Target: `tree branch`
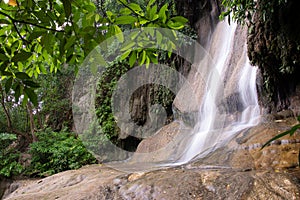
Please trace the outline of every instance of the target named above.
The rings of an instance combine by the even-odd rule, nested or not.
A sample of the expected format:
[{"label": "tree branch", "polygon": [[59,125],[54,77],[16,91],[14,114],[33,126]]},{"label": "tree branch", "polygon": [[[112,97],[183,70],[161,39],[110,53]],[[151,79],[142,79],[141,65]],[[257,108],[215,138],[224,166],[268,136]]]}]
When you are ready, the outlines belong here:
[{"label": "tree branch", "polygon": [[9,113],[5,105],[4,99],[4,95],[1,84],[0,84],[1,100],[1,104],[3,108],[5,115],[6,115],[7,123],[8,128],[11,129],[12,125],[11,118]]},{"label": "tree branch", "polygon": [[15,19],[6,13],[5,13],[1,11],[0,10],[0,14],[9,18],[12,22],[15,27],[15,23],[18,23],[30,25],[43,29],[55,32],[64,32],[64,30],[58,30],[46,27],[41,25],[26,21],[22,20]]},{"label": "tree branch", "polygon": [[20,38],[25,44],[29,44],[30,42],[25,39],[21,34],[18,29],[18,28],[14,22],[12,23],[17,33]]}]

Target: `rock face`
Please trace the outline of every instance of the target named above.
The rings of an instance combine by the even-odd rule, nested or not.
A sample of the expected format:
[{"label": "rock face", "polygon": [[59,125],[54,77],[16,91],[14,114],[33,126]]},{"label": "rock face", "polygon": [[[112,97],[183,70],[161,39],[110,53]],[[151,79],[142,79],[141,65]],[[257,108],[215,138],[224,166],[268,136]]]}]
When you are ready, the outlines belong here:
[{"label": "rock face", "polygon": [[116,199],[171,199],[255,199],[299,199],[300,187],[299,183],[300,177],[299,170],[286,172],[254,171],[244,171],[228,169],[214,169],[206,170],[194,168],[175,168],[144,173],[139,173],[127,174],[103,167],[95,166],[91,166],[75,171],[70,171],[37,181],[34,181],[30,184],[22,186],[3,199],[15,200],[58,199],[70,200],[89,199],[93,200],[100,199],[106,199],[111,200]]},{"label": "rock face", "polygon": [[[160,169],[152,171],[138,171],[133,173],[118,171],[103,165],[93,165],[84,167],[78,170],[67,171],[40,180],[24,181],[15,181],[6,192],[4,199],[14,200],[57,199],[136,199],[231,199],[299,199],[300,193],[300,173],[299,162],[300,134],[299,130],[293,137],[283,138],[278,142],[261,150],[261,145],[266,141],[280,132],[284,131],[296,122],[294,118],[268,121],[242,132],[225,147],[216,151],[207,157],[182,166]],[[163,130],[170,134],[164,135],[157,134],[141,143],[138,149],[141,152],[158,150],[171,141],[172,137],[176,136],[176,132],[172,134],[172,130],[178,128],[178,124],[172,123]],[[137,169],[139,165],[148,163],[139,159],[140,163],[136,163]]]},{"label": "rock face", "polygon": [[[294,25],[295,23],[299,24],[299,13],[300,3],[296,0],[291,0],[286,3],[279,5],[278,1],[268,1],[268,2],[260,0],[258,3],[258,7],[253,18],[253,22],[249,29],[248,40],[248,55],[252,63],[260,68],[262,77],[261,98],[263,104],[268,105],[268,112],[276,112],[296,106],[291,104],[290,99],[297,95],[296,90],[297,85],[299,85],[300,63],[300,59],[299,55],[300,50],[298,47],[300,43],[299,32],[299,27]],[[268,16],[265,20],[264,16]]]},{"label": "rock face", "polygon": [[300,145],[300,130],[292,136],[286,136],[278,140],[271,145],[261,149],[264,143],[275,136],[285,131],[298,122],[293,118],[288,118],[286,119],[264,122],[259,125],[243,131],[237,136],[225,147],[219,149],[199,162],[202,164],[211,165],[226,165],[234,168],[254,170],[276,170],[296,168],[300,165],[299,155]]}]

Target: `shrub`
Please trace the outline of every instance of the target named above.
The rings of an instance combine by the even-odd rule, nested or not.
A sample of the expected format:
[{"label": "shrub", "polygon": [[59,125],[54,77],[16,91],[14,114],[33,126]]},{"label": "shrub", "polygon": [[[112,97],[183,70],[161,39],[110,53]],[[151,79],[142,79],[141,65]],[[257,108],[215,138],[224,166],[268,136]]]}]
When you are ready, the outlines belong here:
[{"label": "shrub", "polygon": [[46,131],[44,132],[37,133],[38,141],[31,144],[30,147],[30,151],[29,151],[32,156],[31,166],[28,173],[32,174],[36,174],[40,176],[50,175],[56,173],[67,170],[73,169],[77,169],[84,165],[88,164],[92,164],[97,162],[91,153],[87,151],[81,140],[77,138],[75,134],[63,131],[59,132]]},{"label": "shrub", "polygon": [[10,147],[13,142],[17,139],[16,135],[7,133],[0,133],[0,176],[11,177],[12,175],[16,175],[20,174],[23,170],[23,169],[22,165],[18,162],[19,158],[19,152],[13,148]]}]

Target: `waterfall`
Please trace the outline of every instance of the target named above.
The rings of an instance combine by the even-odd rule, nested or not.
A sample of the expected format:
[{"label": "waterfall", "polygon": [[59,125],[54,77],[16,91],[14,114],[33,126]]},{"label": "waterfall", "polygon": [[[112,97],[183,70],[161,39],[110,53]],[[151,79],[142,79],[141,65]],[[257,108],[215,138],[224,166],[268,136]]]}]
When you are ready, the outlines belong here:
[{"label": "waterfall", "polygon": [[191,72],[177,94],[178,103],[174,99],[174,106],[179,112],[194,116],[193,112],[197,114],[196,120],[191,117],[177,119],[169,125],[163,127],[152,137],[143,140],[132,157],[124,162],[113,162],[108,164],[112,167],[127,171],[151,170],[168,166],[175,166],[187,163],[196,159],[202,158],[219,148],[224,146],[238,134],[242,130],[254,126],[259,123],[260,109],[258,103],[256,87],[256,81],[257,67],[251,66],[247,55],[246,34],[246,30],[234,23],[230,25],[224,21],[218,23],[205,50],[201,50],[198,56],[197,51],[193,52],[195,60]]},{"label": "waterfall", "polygon": [[[225,22],[220,22],[217,26],[212,36],[211,43],[208,50],[215,66],[211,66],[206,75],[208,76],[206,85],[199,110],[196,126],[193,129],[189,142],[179,158],[175,163],[180,164],[188,162],[196,158],[202,157],[224,145],[237,134],[241,130],[256,125],[258,121],[260,113],[258,102],[256,87],[256,78],[257,68],[250,65],[247,55],[246,40],[242,37],[241,30],[238,31],[238,26],[234,23],[230,25]],[[203,67],[201,62],[198,67]]]}]

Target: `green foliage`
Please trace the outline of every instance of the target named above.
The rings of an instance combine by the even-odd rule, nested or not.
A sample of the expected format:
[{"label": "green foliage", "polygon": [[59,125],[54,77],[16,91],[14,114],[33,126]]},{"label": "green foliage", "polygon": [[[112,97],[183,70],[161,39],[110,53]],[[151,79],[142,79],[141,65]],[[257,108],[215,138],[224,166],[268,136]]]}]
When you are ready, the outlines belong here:
[{"label": "green foliage", "polygon": [[[22,0],[24,1],[18,1],[18,5],[13,7],[0,1],[0,20],[1,24],[0,37],[0,41],[2,45],[0,48],[0,74],[5,85],[6,91],[13,90],[17,102],[22,94],[24,95],[23,101],[30,101],[37,107],[37,96],[34,91],[39,86],[36,82],[41,74],[56,72],[63,66],[67,64],[75,67],[77,72],[78,65],[74,65],[82,62],[85,56],[101,42],[106,38],[116,34],[120,41],[123,41],[122,32],[125,28],[158,27],[164,27],[174,29],[179,29],[183,28],[187,20],[178,16],[171,18],[168,4],[164,4],[159,9],[159,4],[154,0],[149,1],[146,8],[136,3],[129,3],[123,0],[118,0],[120,8],[112,11],[108,10],[102,12],[103,16],[96,5],[91,1],[82,0],[42,1]],[[124,49],[125,56],[122,58],[131,57],[131,63],[138,59],[140,64],[146,63],[148,65],[150,61],[156,63],[156,57],[152,50],[148,50],[133,52],[127,51],[130,49]],[[169,45],[171,50],[175,45]]]},{"label": "green foliage", "polygon": [[274,141],[287,135],[291,135],[290,136],[294,135],[295,132],[299,129],[300,129],[300,116],[298,116],[298,124],[295,125],[288,130],[284,132],[277,135],[268,141],[263,145],[261,149],[262,149],[267,146],[271,144]]},{"label": "green foliage", "polygon": [[41,129],[45,127],[51,127],[53,130],[58,131],[62,129],[67,128],[71,130],[73,124],[72,119],[72,101],[71,103],[72,88],[75,75],[74,69],[70,68],[64,68],[55,74],[50,74],[42,75],[41,86],[37,91],[40,95],[40,99],[42,100],[40,112],[39,112],[41,119],[41,127],[38,127]]},{"label": "green foliage", "polygon": [[96,159],[87,150],[80,140],[73,133],[63,132],[58,133],[50,131],[48,131],[37,133],[38,141],[31,144],[29,153],[32,155],[31,166],[29,173],[32,174],[37,174],[41,176],[45,175],[49,175],[63,171],[71,169],[77,169],[84,165],[89,164],[96,163]]},{"label": "green foliage", "polygon": [[[132,41],[124,41],[123,31],[134,28],[159,27],[177,30],[184,28],[187,21],[184,17],[174,16],[174,0],[157,1],[153,0],[147,1],[143,0],[131,1],[118,0],[116,4],[109,4],[113,1],[104,1],[115,9],[100,7],[92,1],[80,0],[42,1],[19,0],[17,6],[12,6],[0,1],[0,58],[0,89],[1,93],[0,124],[0,132],[13,132],[29,140],[33,138],[36,130],[43,130],[46,124],[56,131],[68,127],[72,127],[71,96],[72,83],[81,63],[89,53],[93,49],[107,38],[114,35],[123,43],[121,50],[122,55],[115,66],[108,70],[109,74],[116,76],[107,81],[103,80],[104,103],[99,109],[100,123],[104,131],[105,138],[101,136],[100,140],[106,141],[106,136],[110,138],[114,137],[117,129],[110,107],[110,98],[117,79],[135,64],[143,64],[158,63],[158,54],[155,48],[144,48],[151,44],[159,43],[168,51],[175,50],[177,37],[175,33],[171,34],[169,39],[162,38],[162,33],[150,31],[141,35],[132,35]],[[39,140],[31,145],[31,153],[33,157],[31,168],[31,173],[49,174],[68,169],[73,169],[87,163],[92,163],[96,160],[89,155],[80,141],[74,135],[63,132],[59,133],[48,131],[37,134]],[[17,161],[17,157],[12,153],[9,162]],[[131,50],[132,45],[139,45],[138,49]],[[32,103],[35,108],[30,108]]]},{"label": "green foliage", "polygon": [[108,68],[102,75],[97,87],[96,106],[95,104],[96,109],[96,113],[98,120],[98,122],[101,127],[102,135],[104,135],[107,139],[112,140],[114,140],[118,135],[118,127],[115,121],[112,111],[111,105],[112,95],[117,83],[117,82],[121,76],[127,72],[130,68],[130,67],[126,62],[122,61],[121,61]]},{"label": "green foliage", "polygon": [[[240,23],[244,23],[243,24],[247,21],[245,20],[251,20],[254,12],[255,12],[256,2],[258,1],[250,0],[223,0],[222,3],[223,7],[224,5],[226,9],[226,11],[221,13],[220,18],[223,19],[224,19],[225,16],[229,16],[232,15],[232,18]],[[230,16],[228,19],[230,24]]]},{"label": "green foliage", "polygon": [[22,165],[18,162],[19,158],[19,152],[9,146],[17,139],[16,135],[12,134],[4,133],[0,133],[0,176],[10,177],[13,175],[17,175],[21,173],[23,169]]},{"label": "green foliage", "polygon": [[[110,34],[117,34],[117,38],[122,42],[124,42],[120,49],[122,54],[121,60],[127,60],[131,67],[137,62],[140,66],[144,64],[148,67],[150,63],[158,64],[157,49],[149,48],[146,47],[157,46],[154,44],[159,44],[160,48],[168,50],[171,57],[171,52],[177,48],[175,44],[178,36],[172,31],[172,35],[168,35],[168,38],[163,37],[164,34],[158,30],[154,29],[147,30],[142,28],[151,27],[155,27],[166,28],[176,30],[184,29],[187,19],[181,16],[171,16],[171,12],[167,3],[159,7],[158,2],[150,0],[145,8],[135,3],[128,3],[123,0],[117,1],[125,7],[120,10],[120,14],[114,14],[108,10],[107,13],[108,19],[111,24],[114,24],[110,30]],[[122,26],[130,28],[140,28],[145,31],[138,33],[134,32],[128,36],[132,39],[125,42],[120,27],[124,27]],[[132,49],[132,47],[139,47],[139,49]]]},{"label": "green foliage", "polygon": [[[273,13],[274,11],[274,5],[279,6],[283,5],[283,4],[287,3],[287,0],[275,0],[262,2],[255,0],[223,0],[221,5],[225,6],[226,11],[222,12],[220,16],[221,20],[222,19],[226,16],[231,16],[233,20],[236,20],[237,22],[242,24],[249,23],[249,26],[252,22],[254,13],[258,11],[262,12],[262,18],[265,22],[268,16],[268,13]],[[230,17],[228,19],[230,24]]]}]

